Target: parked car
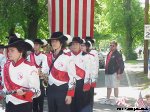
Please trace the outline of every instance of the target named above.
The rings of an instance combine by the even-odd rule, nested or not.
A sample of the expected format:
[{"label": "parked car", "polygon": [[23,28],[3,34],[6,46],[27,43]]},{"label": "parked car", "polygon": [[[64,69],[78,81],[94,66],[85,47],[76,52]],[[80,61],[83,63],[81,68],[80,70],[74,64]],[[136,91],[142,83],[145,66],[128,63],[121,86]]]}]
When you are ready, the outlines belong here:
[{"label": "parked car", "polygon": [[105,57],[100,51],[98,55],[99,55],[99,68],[104,68],[105,66]]}]

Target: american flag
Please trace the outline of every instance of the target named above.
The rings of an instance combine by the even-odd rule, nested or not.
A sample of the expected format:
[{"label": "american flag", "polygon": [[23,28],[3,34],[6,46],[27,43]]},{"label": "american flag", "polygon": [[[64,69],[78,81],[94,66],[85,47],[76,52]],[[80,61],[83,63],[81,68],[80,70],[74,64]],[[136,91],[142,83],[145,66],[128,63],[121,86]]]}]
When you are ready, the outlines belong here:
[{"label": "american flag", "polygon": [[145,108],[146,106],[142,97],[141,92],[139,93],[139,97],[136,102],[135,105],[136,108]]},{"label": "american flag", "polygon": [[74,37],[74,36],[78,36],[82,38],[86,38],[84,37],[89,36],[93,37],[94,33],[94,6],[95,0],[48,0],[48,8],[49,22],[50,32],[60,31],[64,33],[64,34],[68,34]]},{"label": "american flag", "polygon": [[131,108],[131,104],[130,104],[125,101],[129,100],[125,97],[121,98],[117,98],[116,102],[117,106],[126,107]]}]

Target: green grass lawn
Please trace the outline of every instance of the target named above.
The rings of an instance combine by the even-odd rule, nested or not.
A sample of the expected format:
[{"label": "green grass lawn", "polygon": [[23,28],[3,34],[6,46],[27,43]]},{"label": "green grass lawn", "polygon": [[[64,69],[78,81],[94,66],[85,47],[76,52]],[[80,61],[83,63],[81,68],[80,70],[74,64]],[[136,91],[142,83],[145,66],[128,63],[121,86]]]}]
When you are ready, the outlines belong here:
[{"label": "green grass lawn", "polygon": [[139,61],[137,60],[126,60],[125,63],[132,64],[138,64]]},{"label": "green grass lawn", "polygon": [[139,82],[138,86],[142,88],[140,89],[147,89],[150,85],[150,79],[148,79],[147,74],[145,74],[143,72],[136,74],[137,78],[138,76]]}]

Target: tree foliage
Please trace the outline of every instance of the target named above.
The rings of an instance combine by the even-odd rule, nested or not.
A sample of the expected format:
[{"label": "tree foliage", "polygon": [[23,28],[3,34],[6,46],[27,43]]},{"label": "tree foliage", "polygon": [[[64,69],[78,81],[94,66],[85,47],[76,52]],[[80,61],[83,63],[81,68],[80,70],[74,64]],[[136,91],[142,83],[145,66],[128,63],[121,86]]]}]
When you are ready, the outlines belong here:
[{"label": "tree foliage", "polygon": [[[95,12],[94,17],[95,15],[94,30],[94,37],[96,38],[97,42],[97,46],[99,46],[104,41],[108,43],[109,42],[105,40],[111,40],[113,39],[118,41],[121,45],[124,51],[127,58],[127,59],[131,59],[132,57],[133,52],[134,48],[138,45],[142,45],[143,41],[143,37],[144,13],[143,9],[140,5],[139,0],[95,0]],[[47,0],[0,0],[0,29],[1,37],[0,41],[2,42],[6,42],[5,36],[8,36],[9,34],[17,32],[17,33],[21,34],[22,37],[27,38],[33,39],[38,37],[39,38],[48,38],[49,36],[48,14],[47,4]]]},{"label": "tree foliage", "polygon": [[0,33],[5,36],[3,38],[7,35],[17,32],[21,34],[22,37],[33,39],[37,37],[44,38],[48,37],[49,33],[48,26],[47,7],[47,0],[1,0],[0,3],[0,18],[1,22],[0,29]]},{"label": "tree foliage", "polygon": [[[99,16],[101,16],[101,27],[102,30],[100,30],[101,33],[106,35],[106,34],[110,36],[111,37],[110,40],[115,37],[115,41],[116,39],[121,45],[125,54],[127,60],[128,59],[133,59],[134,51],[135,46],[136,46],[143,43],[143,29],[144,21],[143,16],[144,18],[144,13],[143,9],[140,5],[139,1],[137,0],[114,0],[110,2],[110,0],[96,0],[99,2],[103,3],[103,13]],[[106,25],[102,25],[104,22],[105,24]]]}]

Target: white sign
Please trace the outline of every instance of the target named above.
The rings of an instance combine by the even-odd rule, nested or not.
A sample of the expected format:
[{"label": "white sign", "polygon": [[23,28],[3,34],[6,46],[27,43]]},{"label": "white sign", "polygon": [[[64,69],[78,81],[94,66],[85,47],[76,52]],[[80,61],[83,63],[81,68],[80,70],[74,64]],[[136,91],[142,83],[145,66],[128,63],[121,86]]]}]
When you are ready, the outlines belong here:
[{"label": "white sign", "polygon": [[149,40],[150,38],[150,25],[145,25],[144,28],[144,38],[145,40]]}]

